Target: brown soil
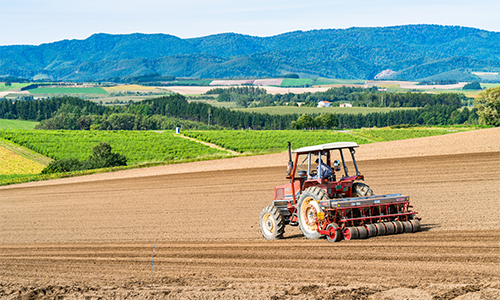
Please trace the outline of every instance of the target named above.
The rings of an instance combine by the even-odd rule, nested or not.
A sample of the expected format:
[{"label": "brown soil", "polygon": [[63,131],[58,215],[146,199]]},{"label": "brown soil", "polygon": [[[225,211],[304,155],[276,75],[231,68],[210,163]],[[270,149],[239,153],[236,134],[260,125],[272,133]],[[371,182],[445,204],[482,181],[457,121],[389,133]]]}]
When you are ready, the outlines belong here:
[{"label": "brown soil", "polygon": [[[359,147],[358,154],[370,150],[374,158],[366,154],[358,165],[375,193],[401,193],[410,195],[414,208],[422,219],[422,232],[331,243],[326,240],[305,240],[297,227],[287,227],[284,240],[266,241],[259,235],[258,218],[261,209],[270,204],[274,186],[285,183],[285,162],[277,161],[283,154],[260,157],[241,157],[212,162],[204,162],[139,170],[132,172],[75,178],[0,188],[0,298],[13,299],[58,298],[161,298],[206,299],[218,298],[261,299],[500,299],[500,213],[499,206],[500,182],[500,144],[487,146],[489,140],[498,139],[498,130],[483,130],[470,133],[414,140],[405,142],[393,142],[393,152],[387,153],[391,143],[378,144],[381,150],[377,154],[377,144]],[[152,277],[150,277],[153,244],[156,248]],[[461,147],[453,146],[458,135]],[[419,142],[422,147],[411,151]]]}]

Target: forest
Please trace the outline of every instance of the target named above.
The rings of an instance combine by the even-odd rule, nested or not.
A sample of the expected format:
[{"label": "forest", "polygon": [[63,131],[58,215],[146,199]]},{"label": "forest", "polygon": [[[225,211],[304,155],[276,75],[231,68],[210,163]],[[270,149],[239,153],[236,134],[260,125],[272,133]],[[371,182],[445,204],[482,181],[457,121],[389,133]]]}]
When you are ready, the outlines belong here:
[{"label": "forest", "polygon": [[365,107],[420,107],[440,105],[447,105],[456,108],[460,107],[467,99],[464,94],[450,93],[435,94],[410,92],[402,93],[391,92],[389,93],[380,91],[375,87],[368,88],[358,87],[341,87],[331,88],[326,91],[313,93],[309,92],[298,94],[289,93],[285,94],[276,94],[272,95],[267,93],[266,89],[252,86],[246,86],[244,87],[216,88],[206,91],[206,94],[218,94],[217,101],[222,102],[235,102],[241,107],[260,107],[286,105],[297,106],[298,102],[302,102],[301,106],[312,107],[316,107],[319,101],[329,101],[332,106],[339,106],[340,103],[350,103],[354,106]]},{"label": "forest", "polygon": [[[316,114],[299,116],[298,114],[278,115],[262,114],[231,110],[223,107],[215,107],[203,102],[188,102],[184,96],[178,94],[150,99],[121,106],[103,106],[90,101],[74,97],[58,97],[45,100],[22,100],[14,101],[6,100],[0,101],[0,118],[9,119],[35,120],[40,122],[37,129],[104,130],[162,130],[180,127],[184,129],[238,129],[271,130],[314,128],[342,128],[381,127],[405,124],[436,125],[459,124],[478,124],[476,109],[460,108],[460,97],[456,94],[436,94],[402,93],[385,97],[386,104],[397,103],[404,107],[418,107],[413,109],[363,115],[359,114]],[[370,97],[375,91],[364,92],[355,88],[342,88],[328,90],[322,94],[294,95],[305,99],[305,103],[312,102],[323,97],[330,99],[341,98],[345,96],[355,99],[347,91],[359,92],[358,102],[370,105]],[[259,90],[253,88],[257,94],[267,96]]]}]

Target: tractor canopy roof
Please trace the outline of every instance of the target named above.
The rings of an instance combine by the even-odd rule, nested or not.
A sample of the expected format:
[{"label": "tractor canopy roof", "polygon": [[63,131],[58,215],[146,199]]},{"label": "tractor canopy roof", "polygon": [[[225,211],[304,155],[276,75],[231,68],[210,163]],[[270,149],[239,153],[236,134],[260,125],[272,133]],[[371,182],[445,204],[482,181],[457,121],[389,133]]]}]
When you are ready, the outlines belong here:
[{"label": "tractor canopy roof", "polygon": [[293,153],[300,153],[298,154],[313,152],[328,150],[359,147],[358,146],[358,144],[354,142],[338,142],[334,143],[331,143],[305,147],[294,150]]}]

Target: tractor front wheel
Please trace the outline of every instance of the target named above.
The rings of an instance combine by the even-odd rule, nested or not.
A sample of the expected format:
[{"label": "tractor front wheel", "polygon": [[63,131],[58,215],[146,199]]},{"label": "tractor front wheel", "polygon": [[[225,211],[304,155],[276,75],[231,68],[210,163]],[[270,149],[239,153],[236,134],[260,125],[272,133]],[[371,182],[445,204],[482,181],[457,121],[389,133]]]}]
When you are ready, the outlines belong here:
[{"label": "tractor front wheel", "polygon": [[277,207],[271,205],[264,208],[261,213],[259,220],[260,230],[263,236],[267,240],[272,240],[279,239],[283,237],[285,227],[284,220],[283,216],[281,212]]},{"label": "tractor front wheel", "polygon": [[321,200],[327,200],[329,199],[327,195],[324,190],[318,187],[310,187],[303,191],[298,201],[298,205],[297,209],[298,213],[298,220],[299,226],[304,236],[308,239],[318,239],[322,236],[317,230],[317,213],[322,212],[322,211],[318,203]]}]

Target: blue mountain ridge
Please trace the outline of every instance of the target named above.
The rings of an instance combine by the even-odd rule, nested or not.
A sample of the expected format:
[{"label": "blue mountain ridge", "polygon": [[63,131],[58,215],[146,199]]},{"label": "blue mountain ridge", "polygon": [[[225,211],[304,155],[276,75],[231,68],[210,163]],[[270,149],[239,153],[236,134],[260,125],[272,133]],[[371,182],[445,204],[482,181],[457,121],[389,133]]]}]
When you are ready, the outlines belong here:
[{"label": "blue mountain ridge", "polygon": [[318,77],[356,79],[372,79],[381,71],[389,69],[395,71],[391,76],[398,79],[413,80],[434,78],[445,79],[470,80],[475,78],[470,71],[491,72],[500,71],[500,33],[467,27],[432,25],[403,25],[403,26],[313,30],[289,32],[269,37],[259,37],[233,33],[226,33],[186,39],[166,34],[146,34],[138,33],[118,35],[99,33],[82,40],[64,40],[37,46],[29,45],[0,46],[0,76],[8,75],[29,78],[42,74],[58,80],[97,80],[118,76],[131,76],[155,73],[180,77],[214,78],[273,77],[295,72],[302,77]]}]

